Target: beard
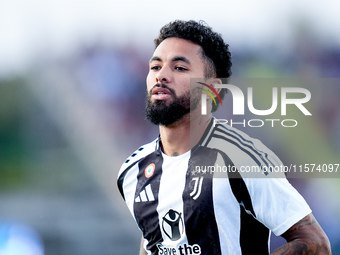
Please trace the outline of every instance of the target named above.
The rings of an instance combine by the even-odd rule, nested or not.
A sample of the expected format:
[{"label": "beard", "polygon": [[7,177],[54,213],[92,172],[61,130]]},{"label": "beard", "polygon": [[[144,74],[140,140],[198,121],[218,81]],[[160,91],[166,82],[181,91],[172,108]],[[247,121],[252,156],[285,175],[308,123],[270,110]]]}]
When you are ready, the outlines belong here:
[{"label": "beard", "polygon": [[173,101],[168,105],[166,105],[166,102],[162,100],[157,100],[152,103],[151,100],[151,90],[147,95],[145,111],[145,116],[147,120],[156,125],[169,126],[181,119],[186,115],[190,113],[192,110],[196,109],[199,102],[199,97],[195,95],[193,99],[194,100],[190,100],[190,90],[186,91],[182,96],[178,97],[176,96],[175,91],[167,86],[162,84],[161,87],[167,88],[171,93],[173,97]]}]

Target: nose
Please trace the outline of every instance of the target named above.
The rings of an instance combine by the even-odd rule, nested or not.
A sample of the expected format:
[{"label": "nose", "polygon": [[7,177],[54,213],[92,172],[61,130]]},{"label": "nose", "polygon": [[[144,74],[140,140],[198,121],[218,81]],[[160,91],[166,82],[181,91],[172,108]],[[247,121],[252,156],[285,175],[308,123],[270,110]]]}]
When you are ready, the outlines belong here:
[{"label": "nose", "polygon": [[156,82],[159,83],[169,83],[171,79],[170,80],[171,76],[170,71],[168,67],[164,66],[157,72],[156,77]]}]

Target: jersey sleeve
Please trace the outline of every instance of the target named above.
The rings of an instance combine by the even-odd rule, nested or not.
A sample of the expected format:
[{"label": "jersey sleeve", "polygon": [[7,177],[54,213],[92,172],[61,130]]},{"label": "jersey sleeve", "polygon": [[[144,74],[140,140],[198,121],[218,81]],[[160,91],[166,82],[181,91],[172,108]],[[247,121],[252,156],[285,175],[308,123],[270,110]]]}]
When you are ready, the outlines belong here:
[{"label": "jersey sleeve", "polygon": [[[117,185],[120,192],[124,200],[125,200],[124,188],[124,182],[126,182],[126,176],[130,176],[128,173],[133,169],[139,161],[147,155],[149,154],[156,149],[157,149],[158,145],[159,138],[158,138],[153,141],[140,147],[130,155],[122,165],[119,171],[117,181]],[[132,185],[126,185],[125,183],[125,186],[129,186],[130,187]]]},{"label": "jersey sleeve", "polygon": [[[244,182],[250,198],[250,203],[246,204],[251,208],[244,208],[250,212],[252,208],[255,214],[254,217],[272,231],[276,235],[281,235],[293,225],[311,212],[311,210],[305,200],[291,184],[287,181],[284,171],[284,166],[280,159],[258,139],[254,139],[238,129],[225,125],[217,125],[210,134],[207,140],[207,146],[217,149],[227,155],[238,170],[241,178]],[[241,197],[239,201],[243,202]]]},{"label": "jersey sleeve", "polygon": [[281,235],[289,229],[293,225],[306,216],[311,213],[311,209],[303,198],[294,187],[290,184],[286,178],[244,178],[249,194],[250,195],[256,218],[273,232],[277,236]]}]

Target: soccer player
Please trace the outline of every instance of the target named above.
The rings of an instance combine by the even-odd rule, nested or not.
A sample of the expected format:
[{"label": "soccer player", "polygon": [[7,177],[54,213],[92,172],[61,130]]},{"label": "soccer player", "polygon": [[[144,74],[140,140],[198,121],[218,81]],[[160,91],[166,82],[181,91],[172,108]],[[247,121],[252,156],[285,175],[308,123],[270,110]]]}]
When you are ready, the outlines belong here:
[{"label": "soccer player", "polygon": [[[269,254],[269,243],[270,231],[285,238],[287,243],[271,254],[331,254],[328,238],[318,224],[305,200],[289,183],[285,178],[277,178],[269,171],[259,172],[260,178],[249,178],[240,171],[243,166],[273,167],[282,165],[278,157],[259,141],[228,125],[214,124],[212,113],[217,107],[209,100],[206,116],[201,114],[201,90],[190,86],[191,78],[203,78],[205,85],[211,86],[223,83],[219,77],[228,78],[231,74],[231,55],[222,38],[203,22],[177,20],[166,25],[161,29],[159,37],[155,40],[156,48],[150,60],[150,67],[147,79],[147,95],[146,116],[148,120],[159,126],[159,135],[154,141],[139,148],[123,163],[118,175],[118,187],[129,209],[143,234],[140,254],[174,254],[178,255],[199,254]],[[229,170],[223,174],[208,170],[219,166]],[[217,90],[222,99],[226,91]]]}]

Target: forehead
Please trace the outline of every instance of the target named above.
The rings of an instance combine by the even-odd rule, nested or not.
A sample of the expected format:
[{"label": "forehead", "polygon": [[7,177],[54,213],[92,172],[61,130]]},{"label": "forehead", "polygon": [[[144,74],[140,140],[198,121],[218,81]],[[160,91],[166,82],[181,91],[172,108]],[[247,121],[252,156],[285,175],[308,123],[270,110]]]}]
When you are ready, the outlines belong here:
[{"label": "forehead", "polygon": [[167,38],[159,44],[157,48],[155,50],[153,56],[159,57],[162,61],[165,61],[174,57],[181,56],[185,57],[194,62],[199,61],[203,62],[202,61],[202,50],[201,46],[187,40],[178,38]]}]

